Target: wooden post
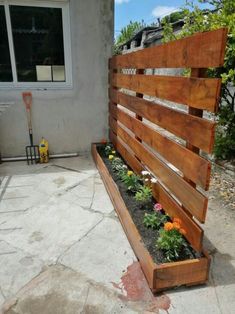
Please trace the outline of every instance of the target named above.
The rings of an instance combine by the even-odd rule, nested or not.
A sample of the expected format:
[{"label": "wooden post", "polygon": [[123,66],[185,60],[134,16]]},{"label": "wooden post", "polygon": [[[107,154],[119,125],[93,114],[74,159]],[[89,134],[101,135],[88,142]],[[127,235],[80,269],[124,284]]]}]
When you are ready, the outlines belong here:
[{"label": "wooden post", "polygon": [[[206,70],[208,69],[200,68],[192,68],[191,71],[191,77],[204,78],[206,77]],[[203,111],[202,109],[192,108],[194,107],[189,107],[188,111],[189,115],[200,117],[203,117]],[[187,148],[197,154],[200,154],[200,150],[199,148],[194,146],[188,142],[187,141],[186,146]],[[196,184],[190,180],[185,177],[184,177],[187,182],[189,183],[194,187],[196,187]]]},{"label": "wooden post", "polygon": [[[143,74],[144,76],[144,71],[146,70],[142,69],[137,69],[136,72],[136,74]],[[136,97],[141,98],[143,98],[143,94],[141,93],[136,93]],[[141,116],[137,114],[136,113],[136,118],[141,121],[143,120],[142,116]],[[139,137],[135,136],[135,137],[139,142],[143,142],[142,141]],[[138,157],[137,159],[140,161]]]},{"label": "wooden post", "polygon": [[[112,69],[112,67],[110,66],[112,58],[110,58],[109,61],[109,105],[114,104],[116,107],[117,105],[117,103],[115,103],[111,102],[111,97],[110,92],[111,94],[111,89],[116,89],[116,90],[119,88],[112,86],[112,77],[111,77],[113,73],[118,73],[118,69]],[[110,134],[111,130],[110,132],[110,126],[109,128],[109,140],[110,138]],[[116,150],[116,146],[115,143],[111,143],[114,145],[114,146]],[[110,118],[110,111],[109,113],[109,120]],[[110,125],[110,123],[108,124]]]},{"label": "wooden post", "polygon": [[[206,70],[208,69],[200,68],[192,68],[191,71],[191,77],[198,77],[196,78],[202,77],[206,77]],[[202,117],[203,117],[203,110],[191,107],[189,107],[188,110],[188,114],[193,116]],[[200,149],[197,147],[188,142],[186,142],[186,147],[193,152],[199,155],[200,153]],[[196,188],[196,184],[192,181],[186,177],[184,175],[184,179],[193,187]],[[184,206],[182,206],[185,211],[190,217],[194,217],[189,212]]]}]

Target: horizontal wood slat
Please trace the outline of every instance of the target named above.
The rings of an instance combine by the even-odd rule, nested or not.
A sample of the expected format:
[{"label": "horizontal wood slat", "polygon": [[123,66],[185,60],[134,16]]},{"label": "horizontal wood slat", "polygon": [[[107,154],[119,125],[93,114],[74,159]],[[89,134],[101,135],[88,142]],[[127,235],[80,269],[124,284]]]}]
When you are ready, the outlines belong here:
[{"label": "horizontal wood slat", "polygon": [[208,201],[207,198],[194,188],[181,177],[178,175],[163,162],[145,147],[141,143],[126,132],[117,122],[117,121],[110,116],[110,126],[113,131],[129,146],[137,157],[153,172],[170,191],[174,194],[193,216],[195,216],[202,224],[205,220]]},{"label": "horizontal wood slat", "polygon": [[179,103],[196,108],[216,112],[218,107],[218,102],[221,83],[221,79],[200,78],[186,77],[163,76],[149,75],[128,75],[116,73],[112,73],[111,83],[113,87],[123,88],[147,95]]},{"label": "horizontal wood slat", "polygon": [[157,46],[144,49],[140,51],[113,57],[110,61],[110,68],[136,68],[140,69],[149,68],[198,68],[219,67],[223,65],[224,61],[224,57],[227,35],[227,29],[223,28],[218,30],[196,34],[189,37]]},{"label": "horizontal wood slat", "polygon": [[154,277],[158,290],[163,289],[169,286],[181,285],[185,283],[186,278],[190,278],[190,282],[199,284],[205,282],[207,276],[210,260],[206,257],[196,260],[186,260],[183,264],[180,262],[168,263],[157,266],[157,270],[156,268]]},{"label": "horizontal wood slat", "polygon": [[212,152],[214,141],[214,137],[215,123],[198,117],[191,116],[187,114],[152,102],[122,93],[114,89],[110,89],[110,97],[112,102],[123,106],[137,114],[142,117],[158,125],[163,128],[187,141],[193,145],[199,148],[208,153]]},{"label": "horizontal wood slat", "polygon": [[[156,200],[161,203],[164,209],[172,219],[177,217],[181,219],[182,223],[182,227],[186,230],[186,237],[194,249],[201,252],[202,246],[203,231],[193,219],[187,215],[185,211],[182,208],[169,194],[159,182],[153,185],[153,195]],[[122,143],[120,139],[110,130],[110,138],[116,149],[127,163],[136,173],[140,174],[142,170],[146,170],[142,164],[138,160]]]},{"label": "horizontal wood slat", "polygon": [[185,176],[197,184],[206,189],[208,189],[210,176],[210,164],[208,161],[184,147],[168,138],[145,124],[134,117],[119,109],[116,105],[110,104],[110,112],[113,117],[117,120],[121,122],[124,126],[131,130],[139,139],[143,141],[151,147],[164,158],[169,162],[179,169]]}]

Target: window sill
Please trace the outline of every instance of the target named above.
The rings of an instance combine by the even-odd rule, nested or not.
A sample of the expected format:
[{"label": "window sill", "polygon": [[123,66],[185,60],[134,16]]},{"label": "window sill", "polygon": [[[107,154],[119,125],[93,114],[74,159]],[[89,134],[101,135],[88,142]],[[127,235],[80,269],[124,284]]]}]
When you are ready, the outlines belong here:
[{"label": "window sill", "polygon": [[3,90],[10,90],[8,91],[15,90],[29,90],[27,89],[34,90],[68,90],[73,89],[73,84],[71,83],[66,83],[62,82],[64,83],[45,83],[16,83],[18,84],[10,83],[0,83],[0,91]]}]

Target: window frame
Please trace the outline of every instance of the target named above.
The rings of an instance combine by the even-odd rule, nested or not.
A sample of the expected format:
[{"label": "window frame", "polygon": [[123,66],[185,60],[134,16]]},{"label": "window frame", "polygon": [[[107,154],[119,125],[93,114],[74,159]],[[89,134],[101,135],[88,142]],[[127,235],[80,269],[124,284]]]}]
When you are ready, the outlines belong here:
[{"label": "window frame", "polygon": [[[0,90],[5,89],[34,89],[38,90],[57,89],[70,89],[73,87],[72,80],[72,61],[71,40],[70,21],[69,2],[65,0],[57,0],[59,1],[51,0],[46,1],[34,0],[26,0],[22,1],[18,0],[0,0],[0,5],[4,6],[5,12],[9,45],[10,57],[12,70],[13,82],[0,82]],[[36,7],[55,8],[62,8],[62,18],[63,32],[64,48],[65,74],[66,82],[17,82],[17,75],[16,62],[14,48],[12,28],[11,23],[10,16],[10,12],[9,5],[26,6]]]}]

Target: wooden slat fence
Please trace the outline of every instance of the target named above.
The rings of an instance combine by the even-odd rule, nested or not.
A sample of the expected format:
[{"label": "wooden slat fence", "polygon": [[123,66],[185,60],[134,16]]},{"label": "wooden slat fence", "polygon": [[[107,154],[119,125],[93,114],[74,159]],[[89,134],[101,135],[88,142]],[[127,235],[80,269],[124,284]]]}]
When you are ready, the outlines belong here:
[{"label": "wooden slat fence", "polygon": [[[221,85],[221,78],[206,78],[206,68],[223,66],[227,33],[227,29],[220,29],[215,31],[200,33],[190,37],[154,47],[144,49],[140,51],[110,58],[110,91],[109,116],[110,138],[117,150],[123,157],[132,169],[138,173],[147,168],[158,180],[157,184],[153,184],[153,192],[155,197],[163,206],[165,210],[172,218],[179,217],[182,221],[187,233],[186,237],[196,250],[201,251],[203,232],[196,220],[204,224],[206,216],[208,201],[202,190],[208,190],[209,184],[211,167],[210,162],[200,155],[200,150],[208,153],[212,153],[214,142],[215,122],[203,118],[203,110],[215,113],[218,107]],[[191,77],[148,75],[146,69],[154,69],[157,68],[191,68]],[[158,99],[170,101],[188,106],[188,112],[184,112],[162,104]],[[179,142],[173,137],[168,137],[169,132],[183,141]]]}]

